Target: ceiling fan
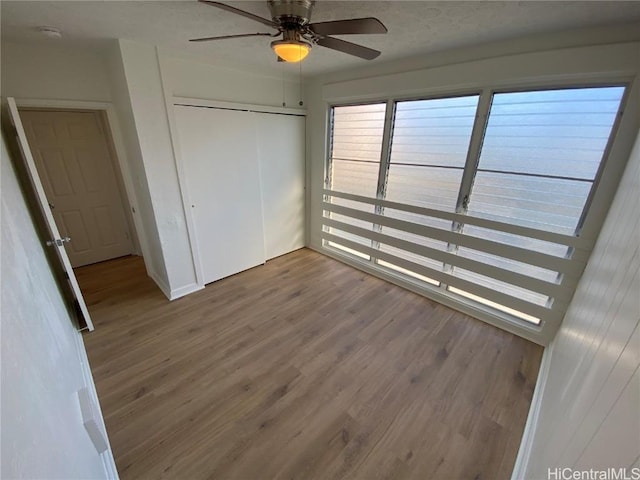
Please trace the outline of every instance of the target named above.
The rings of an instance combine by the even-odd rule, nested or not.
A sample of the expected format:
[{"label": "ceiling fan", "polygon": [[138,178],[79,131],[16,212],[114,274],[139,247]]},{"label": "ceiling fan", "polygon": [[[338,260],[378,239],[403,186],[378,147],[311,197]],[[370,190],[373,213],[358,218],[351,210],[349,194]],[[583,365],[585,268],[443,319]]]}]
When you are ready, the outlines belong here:
[{"label": "ceiling fan", "polygon": [[246,17],[278,31],[274,33],[255,33],[219,36],[191,39],[190,42],[201,42],[225,39],[258,36],[264,36],[277,37],[282,35],[282,39],[274,41],[270,45],[277,55],[278,61],[293,62],[300,62],[307,56],[312,46],[317,45],[335,50],[369,60],[377,58],[381,52],[367,47],[332,37],[329,35],[368,34],[382,34],[387,33],[387,29],[381,21],[372,17],[341,20],[313,23],[309,23],[315,0],[268,0],[268,6],[271,14],[272,20],[267,19],[223,3],[207,0],[199,0],[199,2],[225,10]]}]

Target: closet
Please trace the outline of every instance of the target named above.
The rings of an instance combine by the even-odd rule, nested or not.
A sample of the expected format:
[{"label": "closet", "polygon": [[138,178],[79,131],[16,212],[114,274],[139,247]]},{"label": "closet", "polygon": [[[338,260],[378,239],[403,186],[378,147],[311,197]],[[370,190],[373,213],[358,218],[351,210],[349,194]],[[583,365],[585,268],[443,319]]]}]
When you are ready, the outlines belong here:
[{"label": "closet", "polygon": [[267,260],[300,248],[304,245],[304,195],[305,121],[303,116],[232,109],[182,105],[175,105],[175,116],[179,152],[194,228],[193,244],[197,250],[205,284],[261,264]]}]

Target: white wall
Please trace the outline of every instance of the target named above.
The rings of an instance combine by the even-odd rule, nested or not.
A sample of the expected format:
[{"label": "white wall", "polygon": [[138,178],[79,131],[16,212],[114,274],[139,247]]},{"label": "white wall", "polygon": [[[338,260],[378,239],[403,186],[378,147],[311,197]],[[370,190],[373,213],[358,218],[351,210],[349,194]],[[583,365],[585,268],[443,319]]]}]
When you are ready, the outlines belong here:
[{"label": "white wall", "polygon": [[12,96],[18,98],[31,98],[64,100],[109,101],[111,97],[106,63],[100,54],[80,49],[61,48],[57,46],[28,45],[3,41],[1,46],[2,54],[1,84],[3,96]]},{"label": "white wall", "polygon": [[185,212],[178,177],[165,98],[156,47],[128,41],[119,40],[120,50],[136,132],[149,190],[167,276],[165,285],[163,289],[170,298],[176,298],[199,288],[196,276]]},{"label": "white wall", "polygon": [[286,106],[293,108],[300,108],[298,103],[301,98],[299,80],[290,78],[292,65],[282,66],[288,69],[285,79],[241,71],[222,67],[190,59],[167,55],[162,55],[162,62],[163,70],[169,89],[169,93],[174,96],[202,99],[281,107],[284,93]]},{"label": "white wall", "polygon": [[324,83],[333,83],[348,80],[361,79],[401,72],[413,71],[480,60],[556,49],[631,42],[640,40],[640,23],[636,22],[611,26],[590,27],[523,36],[506,41],[502,40],[414,56],[398,60],[383,62],[378,61],[370,62],[363,62],[361,67],[352,69],[333,72],[320,76]]},{"label": "white wall", "polygon": [[128,161],[131,179],[135,193],[135,199],[131,199],[134,211],[133,216],[138,225],[139,237],[147,272],[159,285],[163,290],[168,288],[168,278],[156,222],[147,178],[137,134],[119,42],[115,41],[111,46],[106,55],[111,90],[112,102],[119,118],[122,131],[122,138]]},{"label": "white wall", "polygon": [[563,323],[553,343],[545,353],[540,378],[513,479],[530,479],[547,478],[547,468],[604,469],[610,467],[631,467],[640,458],[640,303],[638,297],[640,290],[640,195],[640,132],[623,178],[594,250]]},{"label": "white wall", "polygon": [[1,455],[2,461],[0,475],[3,479],[26,478],[106,478],[105,463],[95,449],[83,425],[76,391],[87,384],[93,389],[93,379],[83,376],[81,361],[86,359],[80,335],[75,329],[48,264],[18,184],[3,138],[1,149],[1,280],[2,284],[1,295]]}]

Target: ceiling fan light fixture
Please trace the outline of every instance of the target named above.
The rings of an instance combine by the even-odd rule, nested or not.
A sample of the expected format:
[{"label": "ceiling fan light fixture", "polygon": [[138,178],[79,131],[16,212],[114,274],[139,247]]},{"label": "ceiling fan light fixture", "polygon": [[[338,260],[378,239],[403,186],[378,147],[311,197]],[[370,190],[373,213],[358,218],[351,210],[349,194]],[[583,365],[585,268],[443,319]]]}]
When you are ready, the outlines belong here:
[{"label": "ceiling fan light fixture", "polygon": [[281,40],[272,42],[271,46],[277,56],[286,62],[293,63],[299,62],[305,59],[309,53],[311,45],[305,42],[297,40]]}]

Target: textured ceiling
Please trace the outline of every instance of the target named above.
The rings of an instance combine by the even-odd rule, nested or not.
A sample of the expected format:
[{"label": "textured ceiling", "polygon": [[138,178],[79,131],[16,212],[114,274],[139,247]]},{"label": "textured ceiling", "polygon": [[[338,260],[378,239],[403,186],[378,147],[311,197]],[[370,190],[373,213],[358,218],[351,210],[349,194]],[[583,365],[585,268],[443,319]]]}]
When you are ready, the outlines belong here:
[{"label": "textured ceiling", "polygon": [[[2,41],[56,44],[87,48],[101,48],[111,39],[121,38],[157,45],[169,51],[202,58],[209,62],[260,71],[266,74],[280,74],[282,66],[277,64],[269,46],[271,38],[259,37],[193,44],[188,42],[189,38],[205,36],[263,32],[269,29],[251,20],[193,1],[12,1],[2,0],[0,4]],[[596,1],[509,1],[505,2],[411,1],[332,1],[318,0],[312,18],[315,22],[346,18],[376,16],[390,29],[387,35],[357,35],[340,37],[383,51],[375,63],[459,47],[535,34],[599,25],[609,25],[640,20],[640,2]],[[316,46],[302,66],[305,75],[338,70],[363,65],[366,61]],[[227,3],[264,17],[269,17],[266,2],[235,1]],[[55,40],[44,37],[35,30],[44,25],[60,28],[64,38]],[[287,64],[286,68],[298,70],[297,66]]]}]

